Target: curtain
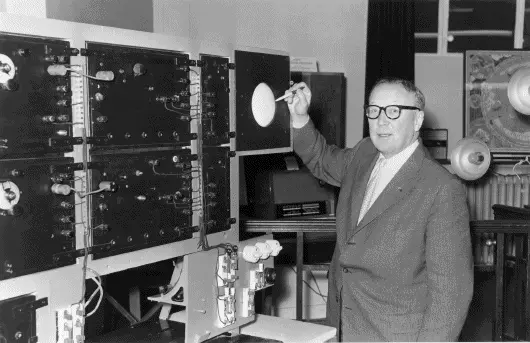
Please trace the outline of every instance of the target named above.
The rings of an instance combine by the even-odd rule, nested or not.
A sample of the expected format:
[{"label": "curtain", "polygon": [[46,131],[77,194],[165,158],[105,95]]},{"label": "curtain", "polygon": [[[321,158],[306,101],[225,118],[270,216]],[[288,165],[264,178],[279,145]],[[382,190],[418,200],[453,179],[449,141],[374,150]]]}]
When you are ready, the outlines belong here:
[{"label": "curtain", "polygon": [[[369,0],[368,16],[366,60],[365,95],[365,103],[368,103],[369,93],[374,83],[381,77],[399,77],[414,81],[414,63],[415,43],[414,39],[415,25],[415,19],[414,0]],[[363,114],[363,138],[369,135],[367,118]]]}]

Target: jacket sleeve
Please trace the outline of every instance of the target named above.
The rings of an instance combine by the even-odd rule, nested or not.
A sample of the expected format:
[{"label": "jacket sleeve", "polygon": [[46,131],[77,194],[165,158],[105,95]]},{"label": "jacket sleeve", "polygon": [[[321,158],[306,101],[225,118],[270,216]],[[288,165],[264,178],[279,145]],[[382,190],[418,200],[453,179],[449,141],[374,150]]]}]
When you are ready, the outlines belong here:
[{"label": "jacket sleeve", "polygon": [[469,214],[464,185],[457,179],[452,179],[449,183],[442,186],[436,196],[434,204],[430,213],[426,235],[426,261],[428,289],[428,302],[421,331],[417,341],[457,341],[466,318],[473,291],[473,261],[469,223]]},{"label": "jacket sleeve", "polygon": [[354,148],[341,149],[334,145],[328,145],[325,139],[314,126],[314,123],[310,120],[306,125],[298,129],[293,129],[293,142],[295,151],[314,176],[334,186],[340,186],[342,179],[346,172],[347,167],[351,161],[355,153],[358,149],[362,142],[358,143]]}]

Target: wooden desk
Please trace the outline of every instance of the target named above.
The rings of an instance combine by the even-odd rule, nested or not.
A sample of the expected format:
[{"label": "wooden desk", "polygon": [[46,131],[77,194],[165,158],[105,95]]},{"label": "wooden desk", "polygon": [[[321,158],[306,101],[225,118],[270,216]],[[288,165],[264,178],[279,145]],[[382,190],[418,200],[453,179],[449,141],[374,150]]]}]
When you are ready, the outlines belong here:
[{"label": "wooden desk", "polygon": [[[522,220],[478,220],[469,222],[472,234],[482,234],[491,233],[496,234],[496,240],[491,243],[495,245],[495,272],[496,280],[495,311],[493,315],[493,341],[502,341],[506,339],[525,340],[530,340],[530,221]],[[302,308],[303,258],[304,233],[335,233],[335,217],[325,217],[319,217],[273,220],[246,220],[241,222],[243,230],[254,233],[297,233],[296,256],[296,265],[297,269],[296,282],[296,320],[302,320]],[[516,306],[521,308],[515,309],[514,324],[515,328],[514,337],[508,337],[504,330],[504,297],[505,289],[504,271],[509,263],[514,270],[520,289],[516,289]],[[505,236],[510,235],[520,235],[516,247],[516,256],[510,261],[506,261],[505,246]],[[527,235],[523,242],[522,235]]]},{"label": "wooden desk", "polygon": [[[303,296],[303,281],[304,259],[304,235],[307,233],[336,233],[335,225],[336,221],[334,216],[320,216],[318,217],[305,217],[293,219],[271,220],[248,220],[242,221],[242,227],[245,232],[254,233],[296,233],[296,293],[295,297],[296,305],[296,320],[303,320],[303,306],[302,302]],[[318,269],[313,266],[311,269]],[[324,265],[322,269],[326,268]]]},{"label": "wooden desk", "polygon": [[318,343],[327,342],[335,338],[336,334],[336,328],[317,324],[309,323],[271,316],[256,314],[256,321],[241,327],[240,333],[245,335],[284,342],[295,343]]}]

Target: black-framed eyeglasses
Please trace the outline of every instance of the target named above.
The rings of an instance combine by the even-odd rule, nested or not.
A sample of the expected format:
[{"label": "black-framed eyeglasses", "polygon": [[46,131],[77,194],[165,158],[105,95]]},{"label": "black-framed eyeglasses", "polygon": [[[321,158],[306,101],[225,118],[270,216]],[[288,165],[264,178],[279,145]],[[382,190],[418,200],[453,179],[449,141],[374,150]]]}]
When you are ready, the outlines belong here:
[{"label": "black-framed eyeglasses", "polygon": [[388,118],[394,120],[399,118],[402,110],[422,110],[419,108],[414,106],[396,105],[390,105],[385,107],[381,107],[376,105],[365,105],[365,115],[370,119],[377,119],[382,110]]}]

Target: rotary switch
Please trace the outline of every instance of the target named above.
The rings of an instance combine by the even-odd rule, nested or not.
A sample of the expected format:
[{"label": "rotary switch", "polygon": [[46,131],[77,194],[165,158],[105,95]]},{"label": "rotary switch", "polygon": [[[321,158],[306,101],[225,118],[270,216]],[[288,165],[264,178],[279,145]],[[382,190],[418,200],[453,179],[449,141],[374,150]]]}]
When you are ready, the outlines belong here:
[{"label": "rotary switch", "polygon": [[146,70],[145,66],[141,63],[135,63],[133,67],[133,72],[135,77],[138,76],[144,75],[146,71]]},{"label": "rotary switch", "polygon": [[0,192],[0,209],[5,210],[12,210],[15,205],[19,202],[21,193],[17,185],[10,181],[6,181],[1,183]]},{"label": "rotary switch", "polygon": [[10,80],[14,79],[16,70],[16,68],[12,60],[7,56],[3,54],[0,54],[0,84],[5,84]]}]

